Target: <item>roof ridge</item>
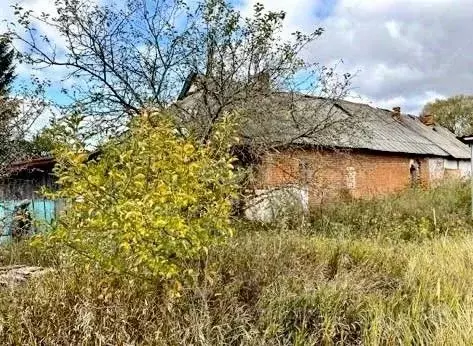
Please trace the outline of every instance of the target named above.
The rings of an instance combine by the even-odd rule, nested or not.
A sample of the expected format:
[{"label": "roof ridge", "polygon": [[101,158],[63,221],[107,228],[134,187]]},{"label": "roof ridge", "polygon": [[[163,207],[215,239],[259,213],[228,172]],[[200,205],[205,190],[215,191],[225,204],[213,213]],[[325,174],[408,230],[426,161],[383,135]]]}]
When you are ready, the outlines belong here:
[{"label": "roof ridge", "polygon": [[[408,128],[410,129],[414,132],[427,140],[449,156],[453,156],[450,152],[445,149],[436,142],[435,142],[430,138],[429,138],[419,131],[415,131],[417,130],[415,129]],[[419,125],[428,127],[416,119],[413,119],[411,120],[417,123],[417,120],[419,123]],[[402,114],[401,116],[407,117],[406,115]]]}]

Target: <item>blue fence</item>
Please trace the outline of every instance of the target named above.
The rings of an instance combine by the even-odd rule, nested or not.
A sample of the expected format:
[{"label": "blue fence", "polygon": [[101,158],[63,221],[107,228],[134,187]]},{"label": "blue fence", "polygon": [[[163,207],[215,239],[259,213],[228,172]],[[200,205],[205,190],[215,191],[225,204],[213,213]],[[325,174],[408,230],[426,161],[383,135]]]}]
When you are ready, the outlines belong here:
[{"label": "blue fence", "polygon": [[[34,226],[37,230],[41,231],[51,224],[58,214],[59,206],[58,201],[54,201],[45,199],[33,199],[28,201],[27,209],[33,221],[35,221]],[[8,200],[4,201],[0,201],[0,243],[11,241],[12,227],[14,223],[14,215],[17,207],[26,202],[23,200]]]}]

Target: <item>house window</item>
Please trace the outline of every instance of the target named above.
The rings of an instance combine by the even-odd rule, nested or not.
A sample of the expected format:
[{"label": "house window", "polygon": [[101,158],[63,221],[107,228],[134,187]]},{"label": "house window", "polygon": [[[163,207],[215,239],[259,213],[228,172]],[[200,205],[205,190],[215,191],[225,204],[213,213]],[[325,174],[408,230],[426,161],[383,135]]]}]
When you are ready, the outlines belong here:
[{"label": "house window", "polygon": [[417,159],[410,161],[410,183],[412,187],[415,187],[419,185],[420,181],[420,175],[421,165],[419,160]]}]

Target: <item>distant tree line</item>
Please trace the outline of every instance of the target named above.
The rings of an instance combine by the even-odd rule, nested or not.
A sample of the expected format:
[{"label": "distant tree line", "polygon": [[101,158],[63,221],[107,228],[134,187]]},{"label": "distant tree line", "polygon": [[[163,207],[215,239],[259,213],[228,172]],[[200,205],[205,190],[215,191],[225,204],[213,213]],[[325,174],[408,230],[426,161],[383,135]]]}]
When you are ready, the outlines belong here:
[{"label": "distant tree line", "polygon": [[458,96],[453,96],[446,99],[438,99],[432,102],[427,103],[424,107],[422,113],[433,115],[436,122],[445,127],[458,136],[473,135],[473,95],[456,95]]}]

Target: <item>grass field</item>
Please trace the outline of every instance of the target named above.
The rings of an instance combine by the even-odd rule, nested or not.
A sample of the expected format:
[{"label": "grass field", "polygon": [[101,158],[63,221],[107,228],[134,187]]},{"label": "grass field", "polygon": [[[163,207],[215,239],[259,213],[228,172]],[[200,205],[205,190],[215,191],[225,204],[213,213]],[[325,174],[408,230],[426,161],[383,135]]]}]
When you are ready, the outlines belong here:
[{"label": "grass field", "polygon": [[168,345],[317,345],[321,344],[368,345],[473,345],[473,225],[469,219],[469,190],[467,184],[449,184],[429,191],[416,190],[376,201],[348,202],[314,210],[310,218],[303,220],[282,220],[270,226],[238,222],[236,235],[225,244],[212,249],[203,261],[187,264],[197,272],[193,281],[183,284],[180,297],[169,298],[157,287],[145,287],[132,280],[117,280],[92,269],[64,267],[56,254],[34,250],[23,244],[3,248],[0,254],[3,264],[17,263],[38,264],[56,268],[55,273],[12,290],[0,290],[0,344],[81,344],[126,345],[145,344]]}]

